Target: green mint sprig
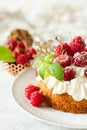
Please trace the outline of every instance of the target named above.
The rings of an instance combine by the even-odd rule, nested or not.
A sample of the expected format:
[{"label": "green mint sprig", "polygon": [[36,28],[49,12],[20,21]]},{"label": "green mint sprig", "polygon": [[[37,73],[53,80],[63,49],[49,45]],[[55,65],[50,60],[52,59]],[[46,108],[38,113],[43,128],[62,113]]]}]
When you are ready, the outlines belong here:
[{"label": "green mint sprig", "polygon": [[15,62],[16,60],[11,50],[3,46],[0,46],[0,61],[11,62]]},{"label": "green mint sprig", "polygon": [[40,57],[37,59],[35,65],[34,63],[34,67],[37,67],[38,68],[38,72],[42,79],[44,79],[46,73],[48,73],[54,77],[58,80],[63,80],[64,76],[64,71],[62,66],[57,62],[52,62],[51,60],[55,57],[52,55],[47,55],[45,58],[41,57]]}]

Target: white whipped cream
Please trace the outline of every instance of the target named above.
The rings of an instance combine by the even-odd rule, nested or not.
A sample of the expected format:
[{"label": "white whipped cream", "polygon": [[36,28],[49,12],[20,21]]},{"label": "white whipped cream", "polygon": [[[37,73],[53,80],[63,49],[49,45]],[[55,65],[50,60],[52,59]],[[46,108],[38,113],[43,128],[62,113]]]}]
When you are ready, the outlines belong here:
[{"label": "white whipped cream", "polygon": [[[42,81],[45,83],[46,83],[48,88],[51,89],[53,88],[53,94],[60,94],[67,93],[72,96],[74,100],[79,101],[81,101],[83,99],[87,99],[87,79],[84,75],[84,71],[87,67],[80,67],[72,66],[72,67],[76,72],[76,77],[70,81],[59,81],[55,78],[51,76],[49,76]],[[38,81],[42,80],[40,76],[38,76],[37,79]]]}]

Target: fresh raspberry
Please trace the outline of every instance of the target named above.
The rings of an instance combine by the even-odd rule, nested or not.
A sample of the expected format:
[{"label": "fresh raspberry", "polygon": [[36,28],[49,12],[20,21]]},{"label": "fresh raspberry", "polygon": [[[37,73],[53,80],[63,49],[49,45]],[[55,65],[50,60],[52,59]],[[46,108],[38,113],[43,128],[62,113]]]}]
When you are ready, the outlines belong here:
[{"label": "fresh raspberry", "polygon": [[87,78],[87,68],[84,72],[84,73]]},{"label": "fresh raspberry", "polygon": [[63,44],[60,44],[56,46],[56,50],[55,55],[58,56],[62,54],[63,50]]},{"label": "fresh raspberry", "polygon": [[25,53],[27,57],[29,60],[32,59],[33,59],[33,55],[37,53],[35,49],[34,48],[30,48],[26,50]]},{"label": "fresh raspberry", "polygon": [[7,44],[6,44],[9,49],[13,51],[17,45],[17,41],[13,39],[9,39],[11,40],[8,40]]},{"label": "fresh raspberry", "polygon": [[63,46],[64,50],[69,56],[73,56],[74,54],[74,53],[71,49],[69,45],[66,43],[64,43]]},{"label": "fresh raspberry", "polygon": [[26,51],[25,49],[25,53],[28,59],[29,60],[33,59],[32,54],[32,52],[31,54],[29,49],[27,49]]},{"label": "fresh raspberry", "polygon": [[56,46],[56,51],[55,55],[58,56],[62,54],[66,53],[71,56],[75,55],[74,54],[74,53],[71,49],[69,45],[66,43],[62,43]]},{"label": "fresh raspberry", "polygon": [[70,56],[66,54],[62,55],[60,55],[55,58],[54,61],[54,62],[58,62],[60,64],[64,67],[71,65],[73,62],[73,57]]},{"label": "fresh raspberry", "polygon": [[85,47],[83,52],[87,52],[87,47],[86,49]]},{"label": "fresh raspberry", "polygon": [[25,48],[25,46],[23,42],[19,41],[18,42],[17,46],[20,48]]},{"label": "fresh raspberry", "polygon": [[16,59],[19,55],[19,52],[15,50],[14,49],[13,53]]},{"label": "fresh raspberry", "polygon": [[39,92],[37,91],[36,91],[32,93],[30,97],[30,101],[33,106],[38,107],[43,103],[44,99],[43,95]]},{"label": "fresh raspberry", "polygon": [[78,52],[74,54],[74,64],[77,66],[82,67],[86,65],[87,65],[87,53],[80,53]]},{"label": "fresh raspberry", "polygon": [[19,41],[17,44],[18,49],[20,53],[24,53],[25,51],[25,46],[23,42]]},{"label": "fresh raspberry", "polygon": [[33,93],[35,91],[39,91],[40,89],[40,88],[34,85],[28,85],[25,89],[25,95],[29,100],[30,98],[31,93]]},{"label": "fresh raspberry", "polygon": [[28,62],[27,58],[25,54],[20,54],[22,55],[17,56],[16,62],[18,63],[16,64],[24,64]]},{"label": "fresh raspberry", "polygon": [[30,48],[29,50],[32,55],[37,54],[36,50],[34,48]]},{"label": "fresh raspberry", "polygon": [[76,74],[74,70],[70,67],[65,67],[64,70],[64,79],[65,81],[69,81],[74,78],[75,78],[75,74]]},{"label": "fresh raspberry", "polygon": [[78,36],[74,38],[70,43],[70,47],[73,52],[82,52],[84,49],[86,45],[84,42],[85,41],[81,38],[83,37]]}]

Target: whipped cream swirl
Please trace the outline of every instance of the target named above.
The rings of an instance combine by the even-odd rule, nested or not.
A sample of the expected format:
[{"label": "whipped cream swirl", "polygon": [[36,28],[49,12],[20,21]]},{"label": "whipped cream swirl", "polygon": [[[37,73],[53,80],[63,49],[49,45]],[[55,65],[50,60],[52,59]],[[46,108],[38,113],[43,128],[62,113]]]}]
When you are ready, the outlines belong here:
[{"label": "whipped cream swirl", "polygon": [[[42,81],[45,83],[46,83],[48,88],[51,89],[53,88],[53,94],[60,94],[67,93],[72,96],[74,100],[79,101],[81,101],[83,99],[87,99],[87,77],[84,76],[84,71],[87,67],[80,67],[72,66],[72,67],[76,72],[76,77],[70,81],[59,81],[55,78],[53,76],[49,76]],[[41,81],[39,80],[42,80],[39,75],[37,78],[37,80]]]}]

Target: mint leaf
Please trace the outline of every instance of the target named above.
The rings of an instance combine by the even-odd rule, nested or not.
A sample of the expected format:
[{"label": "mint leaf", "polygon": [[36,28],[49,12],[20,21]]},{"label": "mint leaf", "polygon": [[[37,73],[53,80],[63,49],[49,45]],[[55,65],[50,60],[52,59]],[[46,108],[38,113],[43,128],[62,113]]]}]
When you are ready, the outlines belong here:
[{"label": "mint leaf", "polygon": [[38,70],[40,77],[41,75],[41,77],[43,80],[46,72],[46,70],[49,65],[48,63],[42,63],[39,68],[39,72]]},{"label": "mint leaf", "polygon": [[44,58],[40,56],[40,57],[37,58],[34,62],[32,67],[34,68],[38,68],[44,61]]},{"label": "mint leaf", "polygon": [[48,54],[45,58],[45,60],[50,60],[54,58],[55,58],[55,56],[51,54],[49,56]]},{"label": "mint leaf", "polygon": [[38,68],[41,64],[42,62],[38,57],[34,62],[32,67],[34,68]]},{"label": "mint leaf", "polygon": [[46,69],[47,72],[54,77],[59,80],[63,80],[64,76],[64,74],[62,66],[56,62],[53,62],[53,63],[49,65]]},{"label": "mint leaf", "polygon": [[16,61],[11,50],[3,46],[0,46],[0,60],[2,61],[11,62],[15,62]]},{"label": "mint leaf", "polygon": [[41,64],[39,68],[38,72],[41,78],[44,79],[45,69],[44,68],[44,64]]},{"label": "mint leaf", "polygon": [[1,61],[12,62],[16,62],[15,58],[13,57],[3,57],[5,56],[1,57],[0,58]]},{"label": "mint leaf", "polygon": [[11,50],[3,46],[0,46],[0,56],[4,55],[3,54],[7,56],[13,56],[13,54]]},{"label": "mint leaf", "polygon": [[35,65],[38,69],[38,72],[41,78],[44,79],[45,74],[48,73],[54,77],[59,80],[63,80],[64,76],[63,68],[59,63],[55,62],[53,62],[49,61],[53,58],[55,58],[55,56],[53,55],[47,55],[45,58],[41,57],[38,58],[35,64]]}]

